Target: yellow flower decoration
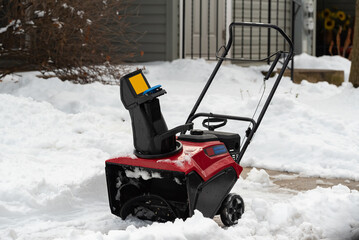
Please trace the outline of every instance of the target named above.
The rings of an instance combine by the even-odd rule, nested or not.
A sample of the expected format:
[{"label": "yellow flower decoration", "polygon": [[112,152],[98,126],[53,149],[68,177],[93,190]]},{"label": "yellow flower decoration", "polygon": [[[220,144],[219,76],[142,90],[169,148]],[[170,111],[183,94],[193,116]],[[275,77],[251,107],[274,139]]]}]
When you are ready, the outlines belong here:
[{"label": "yellow flower decoration", "polygon": [[338,11],[336,15],[339,20],[344,21],[346,18],[346,14],[342,11]]},{"label": "yellow flower decoration", "polygon": [[324,18],[324,11],[322,11],[318,14],[318,18]]},{"label": "yellow flower decoration", "polygon": [[350,20],[348,19],[345,23],[345,25],[350,25]]},{"label": "yellow flower decoration", "polygon": [[333,29],[335,25],[335,21],[334,20],[330,18],[326,18],[324,24],[325,29],[327,30],[331,30]]},{"label": "yellow flower decoration", "polygon": [[327,8],[326,8],[323,13],[323,17],[326,18],[330,16],[331,15],[331,11]]}]

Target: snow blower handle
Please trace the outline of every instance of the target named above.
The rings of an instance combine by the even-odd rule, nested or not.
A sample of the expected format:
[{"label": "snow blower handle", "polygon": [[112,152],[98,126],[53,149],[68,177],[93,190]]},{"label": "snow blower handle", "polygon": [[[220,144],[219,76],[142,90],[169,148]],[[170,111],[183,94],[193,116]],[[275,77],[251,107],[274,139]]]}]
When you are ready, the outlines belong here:
[{"label": "snow blower handle", "polygon": [[[240,120],[249,121],[253,123],[253,127],[251,131],[248,131],[248,136],[241,150],[238,158],[237,163],[239,163],[259,126],[267,110],[270,103],[279,84],[288,65],[294,54],[293,49],[293,44],[289,37],[285,33],[282,29],[275,25],[269,24],[260,23],[244,22],[232,22],[229,27],[229,38],[226,46],[221,48],[225,49],[218,58],[218,62],[208,80],[195,104],[192,109],[187,119],[186,123],[190,123],[195,118],[199,115],[196,112],[204,97],[207,91],[214,79],[218,71],[224,60],[240,61],[244,61],[246,59],[238,59],[226,58],[233,44],[234,27],[238,26],[243,27],[250,27],[267,28],[269,34],[271,29],[276,30],[285,40],[289,46],[289,50],[286,55],[281,69],[266,100],[260,113],[256,120],[250,118],[242,117],[231,118],[233,119]],[[266,60],[269,62],[271,58],[275,56],[275,59],[271,66],[268,74],[266,75],[265,80],[267,80],[274,69],[280,58],[283,55],[284,51],[279,51],[263,59],[255,60],[250,61],[262,61]],[[201,113],[202,117],[204,115]],[[219,116],[218,114],[215,115]]]},{"label": "snow blower handle", "polygon": [[[202,121],[202,126],[206,128],[211,131],[213,131],[218,128],[225,126],[227,122],[227,119],[223,118],[209,117]],[[218,123],[216,124],[210,125],[210,123]]]},{"label": "snow blower handle", "polygon": [[[274,94],[278,84],[283,75],[286,68],[293,55],[293,44],[289,37],[285,33],[282,29],[275,25],[270,24],[247,22],[232,22],[229,27],[229,38],[226,46],[222,47],[224,50],[220,57],[218,55],[219,62],[218,60],[217,64],[214,69],[201,93],[187,119],[186,123],[190,122],[190,118],[195,114],[203,98],[211,84],[217,73],[224,60],[241,61],[245,59],[238,59],[226,58],[226,57],[230,50],[233,44],[233,30],[235,26],[252,27],[257,27],[262,28],[273,29],[280,33],[281,36],[285,39],[289,46],[289,50],[288,54],[285,59],[283,66],[279,74],[275,85],[272,92],[270,92]],[[279,51],[263,59],[255,60],[250,61],[264,61],[269,59],[275,56],[279,59],[279,55],[281,51]],[[271,96],[268,103],[268,105],[271,100],[272,96]],[[278,62],[276,59],[275,64]],[[261,118],[258,122],[260,123]]]},{"label": "snow blower handle", "polygon": [[[252,27],[267,28],[269,32],[271,28],[272,29],[273,29],[280,33],[283,38],[285,39],[289,46],[289,51],[290,59],[293,54],[293,48],[294,50],[293,44],[291,40],[282,29],[275,25],[271,24],[260,23],[246,22],[232,22],[229,27],[229,39],[226,47],[225,48],[227,52],[227,54],[229,50],[232,45],[233,37],[233,30],[235,26],[250,27]],[[264,59],[252,60],[253,61],[262,61],[267,60],[267,59],[272,57],[277,54],[273,54]]]}]

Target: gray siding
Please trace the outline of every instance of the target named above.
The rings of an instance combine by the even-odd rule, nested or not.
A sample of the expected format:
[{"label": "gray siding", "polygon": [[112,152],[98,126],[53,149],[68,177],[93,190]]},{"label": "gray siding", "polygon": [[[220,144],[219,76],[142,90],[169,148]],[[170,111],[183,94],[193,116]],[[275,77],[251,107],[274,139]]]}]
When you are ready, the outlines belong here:
[{"label": "gray siding", "polygon": [[[129,20],[133,27],[133,31],[137,33],[139,37],[137,42],[138,46],[138,50],[136,54],[135,61],[140,61],[144,62],[147,61],[172,60],[178,57],[178,36],[179,32],[178,21],[178,1],[154,0],[137,0],[132,3],[137,8],[138,16],[131,17]],[[143,56],[139,56],[141,52],[143,52]]]}]

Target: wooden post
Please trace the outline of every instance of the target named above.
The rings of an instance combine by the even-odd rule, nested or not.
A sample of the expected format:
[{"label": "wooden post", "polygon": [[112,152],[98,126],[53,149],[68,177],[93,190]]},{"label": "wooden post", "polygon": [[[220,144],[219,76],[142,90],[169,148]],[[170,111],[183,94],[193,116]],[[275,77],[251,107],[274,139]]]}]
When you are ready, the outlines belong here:
[{"label": "wooden post", "polygon": [[354,27],[354,31],[353,48],[351,54],[351,67],[349,79],[349,82],[351,82],[355,88],[359,87],[359,0],[357,0],[356,3],[356,14]]}]

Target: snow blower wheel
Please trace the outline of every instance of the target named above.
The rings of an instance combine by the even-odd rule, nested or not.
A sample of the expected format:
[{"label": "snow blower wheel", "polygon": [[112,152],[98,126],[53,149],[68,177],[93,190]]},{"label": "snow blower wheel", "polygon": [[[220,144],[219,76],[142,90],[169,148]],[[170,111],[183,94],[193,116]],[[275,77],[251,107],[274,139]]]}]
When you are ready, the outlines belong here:
[{"label": "snow blower wheel", "polygon": [[220,211],[220,215],[222,223],[226,226],[231,226],[237,224],[239,220],[244,212],[245,207],[243,199],[238,195],[232,193],[228,195],[227,196],[223,202]]},{"label": "snow blower wheel", "polygon": [[172,209],[166,201],[166,200],[158,196],[152,195],[145,195],[143,196],[139,196],[134,198],[129,201],[125,202],[125,203],[122,207],[120,212],[121,218],[125,219],[128,215],[132,215],[140,219],[161,222],[165,222],[169,220],[175,220],[176,216]]},{"label": "snow blower wheel", "polygon": [[[244,202],[240,196],[230,192],[240,175],[243,169],[239,164],[246,150],[258,128],[280,82],[287,66],[293,55],[293,46],[291,41],[285,33],[275,25],[254,23],[231,23],[229,27],[229,39],[220,56],[217,64],[184,124],[169,130],[162,114],[159,98],[167,92],[159,85],[151,87],[141,69],[123,76],[120,80],[120,94],[123,105],[129,112],[131,118],[134,148],[134,155],[117,157],[106,161],[106,176],[109,204],[112,213],[124,219],[130,215],[142,219],[161,222],[172,221],[177,218],[185,219],[192,216],[195,210],[200,211],[204,217],[212,218],[219,213],[223,223],[227,226],[231,226],[237,223],[244,211]],[[201,112],[196,112],[222,63],[226,58],[231,47],[234,27],[247,27],[270,28],[277,31],[287,42],[289,46],[289,52],[279,51],[261,60],[272,63],[263,81],[268,80],[273,72],[280,58],[284,57],[283,65],[261,110],[257,119],[247,117]],[[241,136],[237,133],[217,131],[217,128],[224,127],[228,120],[234,121],[247,122],[250,126],[243,130],[242,141],[241,145]],[[202,124],[205,129],[192,129],[196,118],[204,118]]]}]

